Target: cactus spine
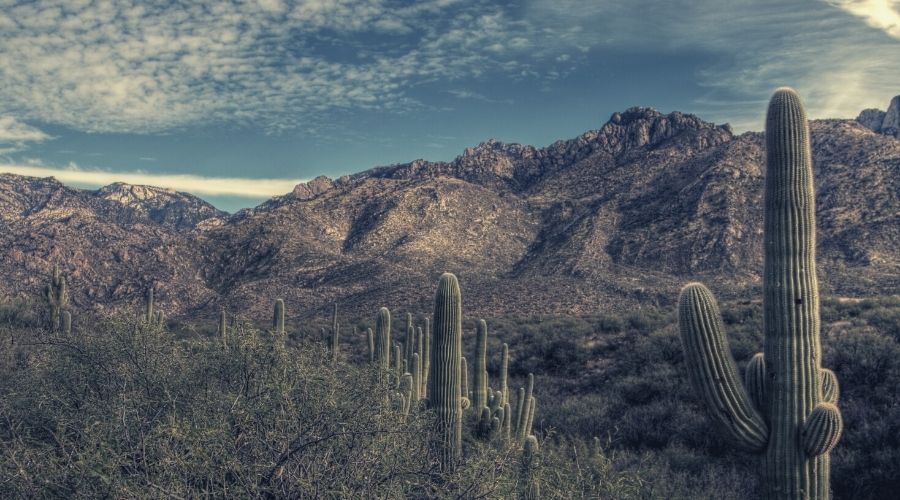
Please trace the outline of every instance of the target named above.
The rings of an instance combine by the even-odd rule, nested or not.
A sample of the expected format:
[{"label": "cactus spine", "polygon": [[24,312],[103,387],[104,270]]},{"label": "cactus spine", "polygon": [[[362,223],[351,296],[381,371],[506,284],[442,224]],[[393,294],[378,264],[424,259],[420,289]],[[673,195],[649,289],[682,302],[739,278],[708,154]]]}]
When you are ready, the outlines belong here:
[{"label": "cactus spine", "polygon": [[[739,446],[752,451],[765,451],[762,482],[763,496],[768,499],[827,499],[829,495],[829,452],[840,438],[842,423],[839,411],[827,398],[837,398],[837,381],[820,367],[819,301],[815,262],[815,216],[809,128],[799,96],[790,88],[777,89],[770,101],[766,119],[767,167],[765,193],[763,306],[765,336],[764,353],[748,365],[747,379],[753,401],[738,382],[715,302],[708,290],[700,284],[689,284],[682,291],[679,301],[679,322],[691,381],[710,408],[713,416]],[[753,407],[758,398],[763,404]]]},{"label": "cactus spine", "polygon": [[428,402],[430,407],[436,413],[439,458],[441,469],[447,471],[452,470],[461,455],[462,439],[462,400],[463,396],[461,388],[462,369],[462,317],[460,289],[457,278],[453,274],[445,273],[440,278],[435,299],[434,317],[434,343],[431,355],[431,371],[428,384]]},{"label": "cactus spine", "polygon": [[488,405],[487,357],[487,324],[482,318],[477,324],[476,337],[476,360],[473,375],[474,386],[473,390],[474,402],[475,408],[479,411]]}]

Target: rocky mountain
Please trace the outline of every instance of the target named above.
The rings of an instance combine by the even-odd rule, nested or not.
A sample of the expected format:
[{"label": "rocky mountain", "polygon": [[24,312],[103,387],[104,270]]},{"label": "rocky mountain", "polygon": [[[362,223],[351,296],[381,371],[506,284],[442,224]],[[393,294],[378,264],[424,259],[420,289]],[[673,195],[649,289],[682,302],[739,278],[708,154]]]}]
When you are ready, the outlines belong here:
[{"label": "rocky mountain", "polygon": [[[0,174],[0,296],[36,294],[56,261],[69,276],[77,307],[137,306],[146,287],[156,286],[158,303],[170,313],[211,319],[221,306],[267,319],[273,298],[285,297],[290,316],[321,314],[335,300],[346,313],[370,316],[381,305],[427,313],[437,275],[446,270],[459,275],[468,312],[481,315],[586,313],[645,304],[671,305],[684,281],[703,278],[721,296],[736,298],[758,293],[762,268],[762,195],[765,165],[762,133],[734,134],[728,125],[716,125],[689,114],[634,108],[613,115],[601,128],[540,148],[491,140],[468,150],[451,162],[416,161],[373,169],[337,179],[317,178],[259,206],[227,216],[192,196],[148,187],[118,184],[90,192],[69,188],[53,180]],[[817,189],[819,271],[823,293],[855,296],[894,293],[900,288],[900,141],[854,120],[811,121]]]},{"label": "rocky mountain", "polygon": [[863,110],[857,118],[857,121],[867,128],[874,131],[882,134],[900,138],[900,95],[893,97],[886,111],[873,108]]}]

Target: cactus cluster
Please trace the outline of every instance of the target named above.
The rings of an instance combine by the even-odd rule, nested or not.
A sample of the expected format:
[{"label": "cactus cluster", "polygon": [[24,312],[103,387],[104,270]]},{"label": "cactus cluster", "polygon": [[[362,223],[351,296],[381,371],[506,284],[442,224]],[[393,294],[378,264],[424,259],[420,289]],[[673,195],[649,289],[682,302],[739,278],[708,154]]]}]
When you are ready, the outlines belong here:
[{"label": "cactus cluster", "polygon": [[819,301],[815,261],[815,218],[813,181],[808,123],[799,96],[791,89],[783,88],[776,91],[770,101],[766,119],[767,164],[765,194],[763,303],[765,336],[763,353],[756,354],[748,364],[742,386],[724,334],[717,304],[712,295],[702,284],[692,283],[685,286],[679,299],[679,323],[690,380],[710,409],[710,415],[736,446],[747,451],[763,453],[762,496],[769,499],[825,499],[829,497],[829,451],[838,443],[842,430],[842,419],[836,404],[839,391],[834,373],[821,367]]}]

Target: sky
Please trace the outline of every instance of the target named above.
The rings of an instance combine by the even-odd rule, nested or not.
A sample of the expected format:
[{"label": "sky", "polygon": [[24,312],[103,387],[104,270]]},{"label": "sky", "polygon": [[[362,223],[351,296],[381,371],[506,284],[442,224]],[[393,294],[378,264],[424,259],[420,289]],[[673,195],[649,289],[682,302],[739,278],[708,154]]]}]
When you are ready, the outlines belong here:
[{"label": "sky", "polygon": [[736,131],[761,130],[766,102],[773,89],[787,84],[801,92],[811,118],[852,118],[865,108],[885,108],[900,86],[900,0],[525,0],[511,1],[463,0],[329,0],[180,1],[0,0],[0,171],[55,178],[70,185],[94,188],[117,181],[154,185],[192,192],[228,212],[255,205],[317,175],[338,176],[416,159],[447,160],[488,139],[542,146],[601,127],[612,113],[637,105],[692,113],[715,123],[731,123]]}]

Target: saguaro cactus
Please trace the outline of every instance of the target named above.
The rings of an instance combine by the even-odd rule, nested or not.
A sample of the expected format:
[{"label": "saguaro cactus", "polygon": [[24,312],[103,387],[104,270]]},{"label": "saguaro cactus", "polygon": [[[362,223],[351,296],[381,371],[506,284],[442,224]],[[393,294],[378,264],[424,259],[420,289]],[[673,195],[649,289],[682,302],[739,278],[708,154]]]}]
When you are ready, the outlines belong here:
[{"label": "saguaro cactus", "polygon": [[679,323],[691,381],[710,408],[713,419],[726,430],[732,441],[747,451],[765,451],[762,479],[763,497],[770,499],[825,499],[829,497],[828,453],[836,444],[842,429],[841,415],[834,403],[837,399],[837,382],[831,372],[821,368],[819,302],[815,262],[815,212],[809,132],[806,116],[799,97],[792,89],[777,89],[770,102],[766,120],[767,167],[765,195],[763,308],[765,336],[764,354],[757,354],[750,363],[745,377],[752,399],[740,383],[722,328],[717,306],[710,292],[698,282],[685,286],[679,299]]},{"label": "saguaro cactus", "polygon": [[154,287],[149,287],[146,298],[144,319],[145,323],[150,324],[154,323],[155,318],[154,307],[155,303],[154,294]]},{"label": "saguaro cactus", "polygon": [[218,322],[218,333],[220,336],[224,345],[227,346],[228,344],[227,319],[227,314],[224,309],[220,311]]},{"label": "saguaro cactus", "polygon": [[482,319],[477,323],[476,338],[475,366],[473,373],[473,381],[474,385],[473,389],[474,405],[477,412],[481,412],[481,409],[488,406],[487,354],[487,326],[485,321]]},{"label": "saguaro cactus", "polygon": [[283,336],[285,333],[285,305],[283,299],[275,299],[273,315],[273,333],[278,336]]},{"label": "saguaro cactus", "polygon": [[535,436],[529,436],[525,439],[523,448],[521,470],[522,500],[538,500],[541,498],[540,483],[537,473],[537,467],[539,448],[537,440]]},{"label": "saguaro cactus", "polygon": [[51,279],[45,290],[45,296],[49,305],[50,311],[50,328],[57,332],[60,328],[60,312],[64,310],[68,303],[68,292],[66,278],[60,274],[59,265],[55,265]]},{"label": "saguaro cactus", "polygon": [[61,313],[62,323],[62,331],[67,335],[71,335],[72,319],[70,311],[64,311]]},{"label": "saguaro cactus", "polygon": [[461,391],[462,317],[460,288],[457,279],[453,274],[445,273],[440,278],[435,299],[434,317],[434,336],[431,354],[431,371],[428,382],[428,405],[436,413],[439,459],[442,470],[451,470],[461,455],[462,439],[462,395]]},{"label": "saguaro cactus", "polygon": [[379,311],[376,319],[375,342],[375,358],[382,370],[386,370],[390,369],[390,364],[391,338],[390,340],[391,320],[390,312],[387,308],[383,307]]}]

